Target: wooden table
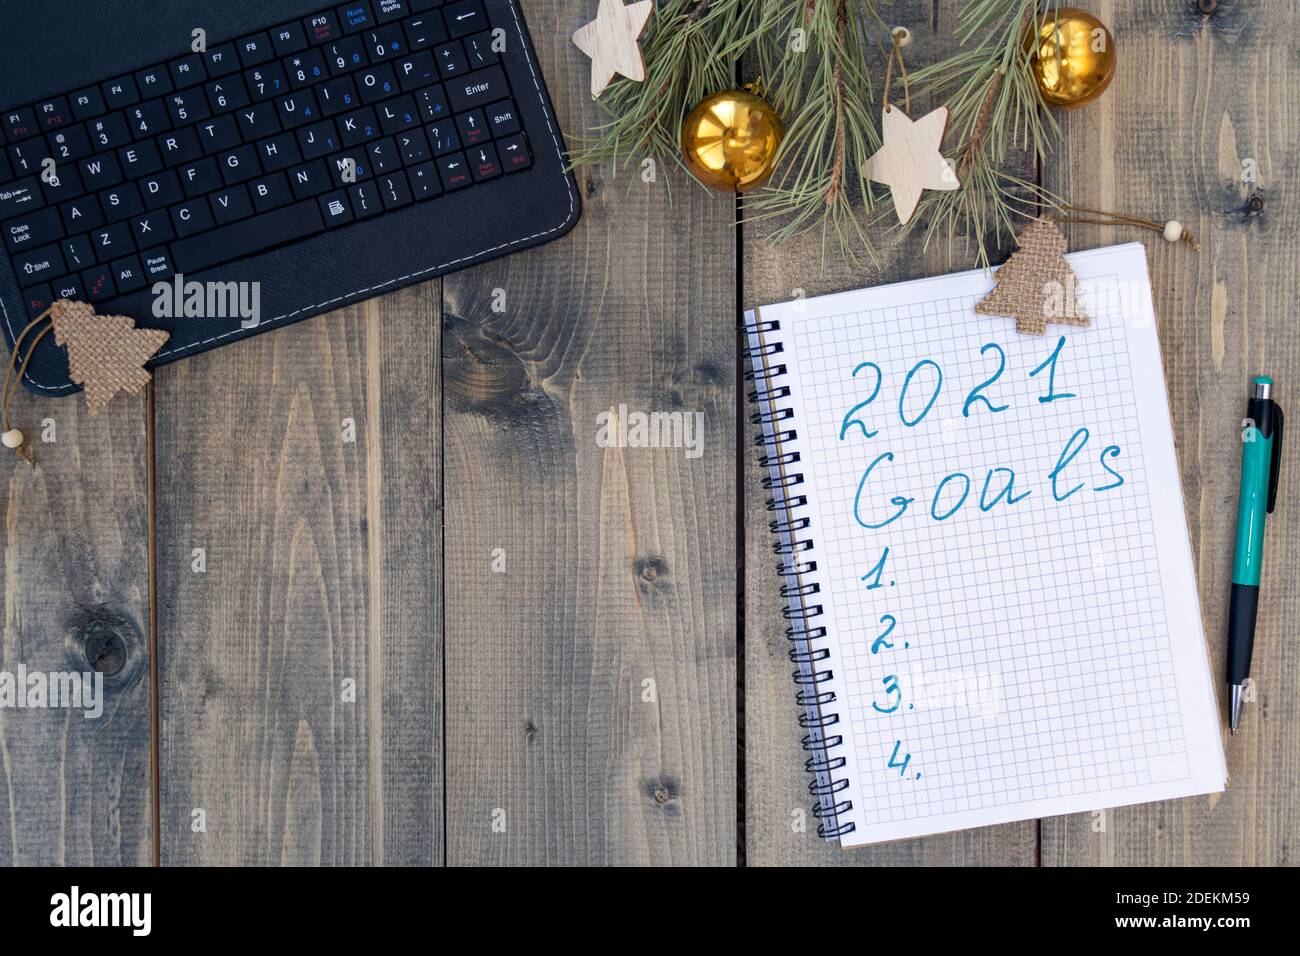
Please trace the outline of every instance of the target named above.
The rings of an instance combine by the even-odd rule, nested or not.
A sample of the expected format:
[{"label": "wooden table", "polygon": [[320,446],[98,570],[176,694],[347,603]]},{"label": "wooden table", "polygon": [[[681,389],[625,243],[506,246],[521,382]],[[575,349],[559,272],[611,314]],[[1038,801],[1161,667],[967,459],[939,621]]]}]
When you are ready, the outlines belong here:
[{"label": "wooden table", "polygon": [[[1299,614],[1300,466],[1291,454],[1269,536],[1253,702],[1228,750],[1232,784],[1221,796],[1109,811],[1104,821],[1074,815],[844,852],[796,826],[808,802],[760,478],[751,456],[735,334],[739,307],[944,271],[945,261],[913,244],[888,249],[881,272],[821,261],[815,240],[772,249],[735,206],[663,174],[654,185],[607,167],[582,169],[583,221],[565,240],[159,369],[152,390],[91,420],[79,400],[17,399],[15,422],[53,421],[57,442],[38,445],[35,469],[4,456],[3,668],[84,669],[88,657],[109,675],[107,713],[97,721],[64,711],[0,711],[0,862],[33,864],[526,863],[780,864],[1294,864],[1300,824]],[[1180,219],[1200,238],[1201,254],[1134,230],[1073,227],[1073,249],[1138,239],[1147,243],[1214,674],[1221,673],[1247,376],[1271,371],[1284,405],[1300,377],[1297,259],[1300,206],[1289,193],[1300,140],[1300,19],[1294,2],[1222,0],[1208,17],[1190,0],[1092,3],[1118,37],[1120,74],[1100,103],[1062,117],[1065,137],[1039,178],[1079,204]],[[602,115],[587,93],[586,62],[568,37],[595,9],[587,0],[525,0],[525,10],[562,124],[571,140]],[[706,450],[598,448],[597,414],[616,405],[706,413]],[[895,18],[914,32],[913,64],[950,52],[958,0],[895,2]]]}]

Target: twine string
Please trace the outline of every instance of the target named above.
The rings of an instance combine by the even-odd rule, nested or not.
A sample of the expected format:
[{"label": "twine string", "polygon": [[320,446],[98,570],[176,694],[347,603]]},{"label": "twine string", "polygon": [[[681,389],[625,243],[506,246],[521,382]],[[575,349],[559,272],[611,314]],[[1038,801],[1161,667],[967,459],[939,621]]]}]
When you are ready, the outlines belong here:
[{"label": "twine string", "polygon": [[[1060,207],[1063,213],[1081,213],[1085,215],[1058,215],[1054,217],[1057,222],[1068,225],[1074,223],[1118,226],[1116,225],[1128,225],[1147,229],[1164,234],[1165,225],[1150,219],[1088,207],[1065,205]],[[1200,253],[1200,247],[1193,234],[1184,227],[1179,241],[1186,241],[1194,251]]]}]

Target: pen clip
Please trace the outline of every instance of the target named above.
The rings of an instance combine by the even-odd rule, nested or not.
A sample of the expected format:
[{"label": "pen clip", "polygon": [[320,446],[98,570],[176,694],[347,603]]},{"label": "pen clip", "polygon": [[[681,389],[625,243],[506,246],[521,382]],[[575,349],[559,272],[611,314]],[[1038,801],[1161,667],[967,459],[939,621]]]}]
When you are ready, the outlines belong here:
[{"label": "pen clip", "polygon": [[1275,507],[1280,474],[1284,416],[1281,407],[1274,400],[1272,403],[1274,416],[1273,439],[1267,507],[1267,513],[1272,513]]}]

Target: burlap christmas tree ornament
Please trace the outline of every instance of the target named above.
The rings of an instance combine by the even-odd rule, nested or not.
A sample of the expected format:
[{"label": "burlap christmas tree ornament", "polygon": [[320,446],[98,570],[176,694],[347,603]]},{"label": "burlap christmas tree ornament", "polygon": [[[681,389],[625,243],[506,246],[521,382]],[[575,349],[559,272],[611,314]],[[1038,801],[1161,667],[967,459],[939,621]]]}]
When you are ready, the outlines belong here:
[{"label": "burlap christmas tree ornament", "polygon": [[1088,326],[1091,320],[1077,300],[1078,280],[1065,258],[1066,238],[1053,222],[1037,218],[1018,237],[1019,248],[994,275],[996,286],[974,309],[978,314],[1015,318],[1017,331],[1023,334],[1043,335],[1048,323],[1078,326]]},{"label": "burlap christmas tree ornament", "polygon": [[59,300],[51,307],[50,316],[56,342],[67,349],[71,381],[84,386],[88,410],[95,415],[121,390],[134,395],[150,380],[150,374],[142,367],[162,346],[169,337],[169,332],[152,329],[137,329],[132,318],[118,315],[99,316],[88,303]]}]

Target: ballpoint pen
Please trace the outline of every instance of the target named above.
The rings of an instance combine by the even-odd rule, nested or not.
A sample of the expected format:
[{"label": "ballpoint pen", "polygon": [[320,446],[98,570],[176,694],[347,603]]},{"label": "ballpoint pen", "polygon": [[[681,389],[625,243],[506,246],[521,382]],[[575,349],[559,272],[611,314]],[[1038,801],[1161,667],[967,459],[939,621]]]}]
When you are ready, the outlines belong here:
[{"label": "ballpoint pen", "polygon": [[1283,411],[1271,397],[1272,379],[1265,375],[1253,378],[1246,425],[1242,432],[1243,450],[1236,539],[1228,629],[1228,680],[1231,696],[1230,731],[1236,733],[1245,686],[1249,674],[1258,605],[1266,515],[1274,510],[1277,495],[1283,427]]}]

